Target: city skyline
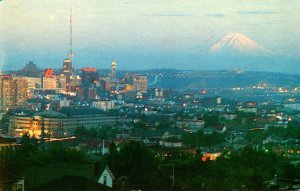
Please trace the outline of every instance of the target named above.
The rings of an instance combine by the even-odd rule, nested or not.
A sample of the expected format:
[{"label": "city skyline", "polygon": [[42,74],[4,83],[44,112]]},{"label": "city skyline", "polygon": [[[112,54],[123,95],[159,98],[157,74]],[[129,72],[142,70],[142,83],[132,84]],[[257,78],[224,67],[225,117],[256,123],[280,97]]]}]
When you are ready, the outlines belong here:
[{"label": "city skyline", "polygon": [[[291,73],[296,73],[299,68],[299,51],[300,37],[297,31],[300,24],[297,20],[299,15],[300,2],[295,0],[286,2],[266,0],[262,1],[245,1],[241,2],[230,0],[221,2],[217,1],[172,1],[172,3],[165,1],[137,1],[133,0],[112,2],[108,1],[63,1],[39,1],[31,0],[24,2],[12,0],[7,0],[0,3],[0,16],[4,21],[0,27],[0,58],[1,70],[10,69],[20,69],[32,59],[40,68],[52,67],[57,68],[62,67],[63,60],[67,58],[69,41],[69,9],[73,8],[73,67],[81,68],[86,66],[100,68],[109,68],[111,59],[115,57],[120,69],[142,69],[165,68],[207,70],[229,69],[233,67],[239,67],[246,70],[277,71]],[[224,63],[227,57],[212,54],[209,49],[226,35],[233,32],[237,32],[248,37],[258,44],[264,47],[273,54],[258,56],[250,56],[254,64],[238,60],[239,63],[233,63],[237,58],[228,58],[228,62]]]}]

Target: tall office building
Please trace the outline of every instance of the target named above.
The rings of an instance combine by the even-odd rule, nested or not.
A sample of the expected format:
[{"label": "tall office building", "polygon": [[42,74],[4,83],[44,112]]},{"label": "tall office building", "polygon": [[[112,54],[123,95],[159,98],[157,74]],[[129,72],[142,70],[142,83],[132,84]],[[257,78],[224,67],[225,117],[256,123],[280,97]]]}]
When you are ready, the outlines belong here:
[{"label": "tall office building", "polygon": [[148,88],[148,80],[147,76],[143,75],[131,74],[126,74],[122,79],[122,83],[128,86],[130,86],[130,91],[138,91],[147,92]]},{"label": "tall office building", "polygon": [[28,91],[27,90],[28,98],[33,98],[35,95],[36,89],[41,87],[41,79],[42,81],[41,77],[21,77],[23,78],[27,81]]},{"label": "tall office building", "polygon": [[108,91],[112,90],[111,89],[111,84],[109,80],[104,78],[105,79],[100,79],[99,82],[99,90],[103,92]]},{"label": "tall office building", "polygon": [[14,79],[15,83],[16,95],[15,100],[16,106],[24,106],[25,102],[26,103],[28,96],[28,82],[26,78],[19,77],[15,77]]},{"label": "tall office building", "polygon": [[55,89],[57,88],[57,84],[56,77],[54,74],[54,73],[53,69],[49,68],[47,68],[44,73],[43,77],[42,78],[42,88],[45,89]]},{"label": "tall office building", "polygon": [[72,60],[70,59],[65,59],[63,63],[63,69],[62,73],[65,75],[66,79],[66,83],[69,84],[70,82],[70,78],[72,75]]},{"label": "tall office building", "polygon": [[10,75],[2,75],[0,78],[0,110],[2,111],[13,108],[23,107],[25,104],[27,99],[27,95],[28,85],[26,78],[14,77]]},{"label": "tall office building", "polygon": [[90,87],[95,86],[93,85],[97,82],[95,81],[99,81],[99,75],[96,69],[97,68],[82,68],[81,85],[84,87]]},{"label": "tall office building", "polygon": [[57,77],[57,87],[65,91],[66,91],[66,76],[63,74],[59,74]]}]

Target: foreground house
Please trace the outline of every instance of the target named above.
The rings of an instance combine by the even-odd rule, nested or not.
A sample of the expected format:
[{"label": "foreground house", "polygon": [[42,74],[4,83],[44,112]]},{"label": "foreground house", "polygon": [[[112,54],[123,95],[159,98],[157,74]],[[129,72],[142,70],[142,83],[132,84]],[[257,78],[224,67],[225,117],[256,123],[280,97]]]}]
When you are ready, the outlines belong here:
[{"label": "foreground house", "polygon": [[98,183],[108,187],[111,188],[113,188],[113,186],[115,178],[111,171],[110,170],[108,166],[106,166],[102,172],[102,173],[99,178],[98,181]]}]

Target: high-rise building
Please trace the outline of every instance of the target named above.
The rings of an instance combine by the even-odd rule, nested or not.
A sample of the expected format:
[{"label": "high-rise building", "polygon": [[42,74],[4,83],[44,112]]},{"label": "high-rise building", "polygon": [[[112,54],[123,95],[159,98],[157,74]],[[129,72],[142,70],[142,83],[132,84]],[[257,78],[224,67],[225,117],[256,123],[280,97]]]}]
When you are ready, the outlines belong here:
[{"label": "high-rise building", "polygon": [[78,98],[80,98],[82,100],[92,100],[96,98],[98,94],[97,93],[97,89],[94,87],[77,87],[76,91]]},{"label": "high-rise building", "polygon": [[33,90],[41,86],[41,77],[21,77],[27,80],[28,86],[29,89]]},{"label": "high-rise building", "polygon": [[66,83],[69,84],[70,82],[70,78],[72,75],[72,60],[70,59],[65,59],[63,63],[63,69],[62,73],[65,75],[66,79]]},{"label": "high-rise building", "polygon": [[10,75],[2,75],[0,78],[0,110],[3,111],[8,109],[22,107],[25,105],[27,98],[27,93],[28,87],[26,78],[14,77]]},{"label": "high-rise building", "polygon": [[35,91],[36,89],[41,87],[41,77],[21,77],[27,81],[27,85],[28,89],[27,94],[28,92],[28,98],[33,98],[35,93]]},{"label": "high-rise building", "polygon": [[68,84],[66,84],[66,91],[73,94],[74,93],[77,91],[78,87],[82,86],[81,85],[81,77],[78,75],[74,76],[76,75],[72,75],[70,79],[70,83]]},{"label": "high-rise building", "polygon": [[5,109],[9,108],[13,105],[15,94],[15,85],[13,81],[13,79],[11,75],[2,75],[1,78],[0,88],[1,106],[1,111],[5,110]]},{"label": "high-rise building", "polygon": [[54,73],[53,69],[49,68],[47,68],[44,73],[43,77],[42,78],[42,88],[45,89],[55,89],[57,88],[57,84],[56,77],[54,74]]},{"label": "high-rise building", "polygon": [[131,74],[126,74],[122,79],[122,81],[121,82],[126,85],[130,84],[130,90],[134,91],[138,91],[147,92],[148,88],[148,80],[147,76],[143,75]]},{"label": "high-rise building", "polygon": [[95,81],[99,81],[99,75],[96,69],[97,68],[82,68],[81,85],[84,87],[90,87],[95,86],[93,85],[97,82]]},{"label": "high-rise building", "polygon": [[110,81],[107,79],[100,79],[99,82],[99,90],[103,92],[108,91],[110,91],[111,87],[110,85]]},{"label": "high-rise building", "polygon": [[57,87],[65,91],[66,91],[66,76],[63,74],[59,74],[58,76],[57,83]]},{"label": "high-rise building", "polygon": [[93,99],[97,96],[97,92],[95,86],[98,83],[99,79],[99,75],[96,69],[97,68],[82,68],[81,84],[81,88],[79,89],[78,94],[80,98],[86,100]]},{"label": "high-rise building", "polygon": [[15,100],[16,106],[22,106],[26,103],[28,96],[28,81],[24,78],[19,77],[15,77],[14,80],[16,85],[15,86],[16,92],[16,96]]},{"label": "high-rise building", "polygon": [[133,85],[135,85],[136,91],[142,91],[147,92],[148,88],[148,80],[147,76],[143,75],[137,75],[137,76],[133,78]]}]

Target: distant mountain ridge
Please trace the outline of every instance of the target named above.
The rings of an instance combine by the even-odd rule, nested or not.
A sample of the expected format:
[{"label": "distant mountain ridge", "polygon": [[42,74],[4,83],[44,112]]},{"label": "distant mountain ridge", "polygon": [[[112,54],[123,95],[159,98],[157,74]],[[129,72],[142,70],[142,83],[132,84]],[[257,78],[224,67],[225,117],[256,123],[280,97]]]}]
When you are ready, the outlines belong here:
[{"label": "distant mountain ridge", "polygon": [[[167,69],[169,70],[161,69],[144,70],[139,70],[138,73],[147,75],[149,83],[153,82],[158,74],[157,82],[148,88],[152,88],[191,89],[214,88],[220,88],[245,87],[251,87],[263,82],[263,83],[267,83],[270,87],[298,87],[300,83],[300,75],[296,74],[287,74],[275,72],[244,71],[235,68],[231,70],[178,70]],[[119,71],[120,75],[129,72],[127,71]]]}]

